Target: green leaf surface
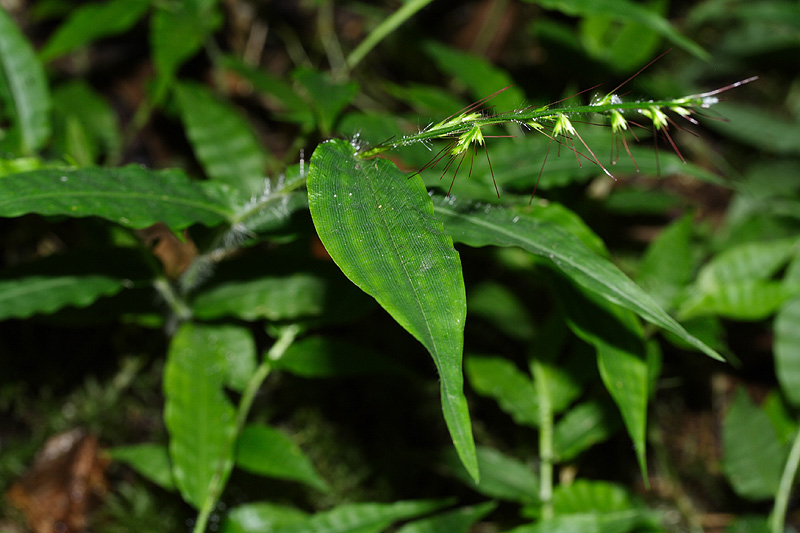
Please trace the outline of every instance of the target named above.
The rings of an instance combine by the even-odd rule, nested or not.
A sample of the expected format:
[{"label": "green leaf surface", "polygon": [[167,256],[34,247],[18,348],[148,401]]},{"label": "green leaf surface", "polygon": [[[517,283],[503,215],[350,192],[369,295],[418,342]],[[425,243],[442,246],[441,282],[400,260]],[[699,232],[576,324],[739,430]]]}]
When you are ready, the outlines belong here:
[{"label": "green leaf surface", "polygon": [[786,302],[800,293],[800,284],[787,284],[775,281],[747,280],[739,280],[718,285],[713,291],[695,292],[681,307],[679,311],[680,316],[685,319],[706,315],[718,315],[723,317],[741,320],[758,320],[766,318],[774,313]]},{"label": "green leaf surface", "polygon": [[509,88],[492,98],[488,105],[495,105],[499,111],[508,111],[519,108],[525,101],[525,93],[519,88],[514,86],[512,78],[504,71],[493,65],[484,58],[455,49],[430,40],[424,47],[426,52],[434,61],[441,70],[461,80],[469,89],[472,96],[477,99],[481,99],[509,86]]},{"label": "green leaf surface", "polygon": [[325,137],[330,135],[340,114],[356,95],[359,88],[355,82],[342,83],[333,81],[329,74],[308,68],[299,68],[293,74],[293,78],[306,90],[310,105],[313,110],[319,127]]},{"label": "green leaf surface", "polygon": [[640,468],[645,479],[647,478],[645,441],[649,375],[642,329],[636,317],[630,312],[607,302],[597,302],[585,296],[568,284],[558,281],[557,286],[557,296],[565,310],[570,328],[583,340],[596,348],[599,373],[605,386],[618,406],[627,430],[633,442]]},{"label": "green leaf surface", "polygon": [[281,528],[308,521],[308,514],[296,508],[272,503],[262,502],[264,503],[252,503],[241,505],[232,509],[226,516],[220,531],[224,533],[253,533],[276,532],[281,530]]},{"label": "green leaf surface", "polygon": [[[120,154],[122,142],[118,121],[115,112],[106,100],[83,81],[71,81],[57,87],[53,92],[54,114],[54,150],[62,152],[65,157],[74,159],[80,166],[88,166],[98,163],[101,154],[105,153],[107,161],[116,161]],[[78,126],[82,139],[73,138],[72,130]]]},{"label": "green leaf surface", "polygon": [[51,127],[49,115],[51,104],[47,81],[44,70],[31,45],[4,8],[0,7],[0,103],[2,103],[0,118],[11,119],[12,126],[0,139],[0,151],[9,151],[18,155],[32,155],[44,145],[50,135]]},{"label": "green leaf surface", "polygon": [[660,305],[666,309],[674,309],[683,289],[690,282],[695,266],[691,251],[692,221],[691,216],[684,216],[662,231],[650,245],[643,256],[637,275],[636,281]]},{"label": "green leaf surface", "polygon": [[493,207],[483,204],[472,204],[460,202],[453,197],[448,198],[434,197],[434,211],[454,240],[473,246],[516,246],[552,261],[553,266],[559,269],[575,282],[610,302],[615,303],[636,313],[646,320],[676,335],[692,346],[713,358],[723,360],[719,354],[689,333],[660,307],[654,300],[608,260],[594,253],[575,237],[555,224],[538,219],[535,210],[531,212]]},{"label": "green leaf surface", "polygon": [[641,5],[628,0],[526,0],[532,3],[536,3],[548,9],[554,9],[562,12],[567,15],[584,17],[589,16],[605,16],[616,20],[634,22],[642,25],[661,35],[683,49],[701,59],[706,60],[710,58],[709,54],[693,41],[679,33],[665,18]]},{"label": "green leaf surface", "polygon": [[464,469],[455,454],[449,449],[443,456],[444,463],[454,475],[474,490],[489,497],[526,504],[538,504],[539,484],[539,479],[531,466],[489,447],[477,446],[477,454],[481,475],[481,480],[477,484]]},{"label": "green leaf surface", "polygon": [[487,502],[480,504],[461,508],[413,521],[399,529],[396,533],[469,533],[473,524],[480,520],[485,516],[492,512],[498,505],[494,502]]},{"label": "green leaf surface", "polygon": [[209,197],[180,170],[148,171],[136,165],[117,168],[45,169],[7,176],[0,179],[0,217],[14,217],[29,213],[78,217],[96,216],[107,219],[129,228],[140,229],[162,221],[173,230],[178,230],[196,223],[212,226],[219,224],[231,216],[230,209]]},{"label": "green leaf surface", "polygon": [[496,400],[501,408],[513,418],[516,423],[533,427],[539,427],[539,407],[535,388],[531,377],[517,368],[514,363],[504,358],[498,357],[470,355],[465,362],[465,371],[470,385],[479,394],[490,397]]},{"label": "green leaf surface", "polygon": [[317,513],[305,521],[290,524],[274,529],[274,533],[353,533],[379,533],[384,531],[393,523],[400,520],[405,520],[432,512],[451,504],[449,500],[417,500],[415,501],[399,501],[387,504],[375,503],[367,503],[345,504],[324,512]]},{"label": "green leaf surface", "polygon": [[210,337],[211,343],[208,348],[219,351],[225,357],[227,373],[225,380],[225,385],[235,391],[242,393],[257,367],[257,350],[252,333],[245,327],[234,325],[217,325]]},{"label": "green leaf surface", "polygon": [[126,280],[113,278],[100,275],[66,276],[59,277],[43,276],[31,276],[23,278],[7,280],[0,280],[0,319],[17,318],[27,318],[35,314],[48,314],[68,306],[79,307],[86,307],[101,297],[116,294],[125,287]]},{"label": "green leaf surface", "polygon": [[774,351],[776,376],[783,392],[790,403],[795,407],[800,406],[800,326],[800,299],[793,299],[784,305],[777,313],[774,324]]},{"label": "green leaf surface", "polygon": [[128,30],[142,18],[151,4],[150,0],[112,0],[104,2],[96,2],[82,5],[73,10],[68,17],[58,28],[49,39],[40,52],[41,61],[48,62],[69,52],[103,37],[121,34]]},{"label": "green leaf surface", "polygon": [[241,468],[250,472],[269,477],[298,481],[325,492],[330,490],[329,486],[319,475],[308,458],[303,452],[290,438],[274,428],[261,424],[252,424],[245,427],[238,439],[236,453],[236,465]]},{"label": "green leaf surface", "polygon": [[775,429],[765,412],[751,401],[744,389],[739,388],[725,416],[723,423],[723,453],[722,464],[724,472],[737,494],[748,499],[761,500],[774,497],[779,485],[787,450],[781,446]]},{"label": "green leaf surface", "polygon": [[281,358],[273,362],[272,367],[300,376],[308,378],[319,378],[365,376],[379,374],[395,374],[406,375],[410,374],[405,368],[375,351],[360,345],[341,340],[319,336],[302,338],[295,342],[289,347]]},{"label": "green leaf surface", "polygon": [[479,316],[510,337],[522,341],[530,341],[535,335],[534,319],[513,291],[501,284],[489,281],[480,284],[472,288],[467,298],[468,314],[472,317]]},{"label": "green leaf surface", "polygon": [[167,446],[151,443],[137,445],[113,447],[108,452],[112,459],[125,463],[131,467],[144,477],[168,491],[176,490]]},{"label": "green leaf surface", "polygon": [[556,459],[560,462],[570,461],[576,457],[583,451],[595,444],[605,441],[610,437],[621,427],[620,419],[615,413],[613,403],[591,400],[577,405],[571,409],[555,424],[553,434],[553,446]]},{"label": "green leaf surface", "polygon": [[800,120],[781,117],[766,110],[748,104],[729,102],[723,102],[716,107],[716,111],[725,117],[726,121],[706,121],[709,128],[720,132],[729,138],[759,149],[769,153],[791,155],[800,154]]},{"label": "green leaf surface", "polygon": [[175,93],[181,116],[194,151],[209,178],[230,184],[236,189],[254,193],[263,189],[267,158],[252,128],[245,118],[231,105],[215,97],[204,85],[181,83],[176,86]]},{"label": "green leaf surface", "polygon": [[164,373],[164,390],[165,398],[164,419],[169,435],[169,450],[175,482],[185,500],[198,509],[202,505],[209,493],[212,483],[219,483],[227,479],[233,466],[234,453],[233,444],[236,433],[236,413],[234,407],[225,395],[223,388],[228,372],[223,346],[217,344],[216,327],[186,323],[178,331],[171,341]]},{"label": "green leaf surface", "polygon": [[462,358],[466,300],[459,256],[453,247],[451,238],[443,232],[440,222],[434,217],[429,198],[418,177],[409,178],[390,162],[381,159],[366,161],[356,159],[354,148],[347,142],[336,140],[319,145],[312,156],[308,182],[310,212],[319,236],[328,252],[347,277],[372,297],[429,350],[441,377],[441,397],[445,420],[456,448],[470,473],[477,478],[478,473],[468,409],[463,392]]}]

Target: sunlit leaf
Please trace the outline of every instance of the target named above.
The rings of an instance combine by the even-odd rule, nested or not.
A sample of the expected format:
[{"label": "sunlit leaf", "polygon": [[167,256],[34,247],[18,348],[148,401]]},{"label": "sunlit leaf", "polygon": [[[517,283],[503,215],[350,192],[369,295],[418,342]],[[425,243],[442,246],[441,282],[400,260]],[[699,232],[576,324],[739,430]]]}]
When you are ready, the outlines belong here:
[{"label": "sunlit leaf", "polygon": [[463,392],[463,378],[461,366],[466,300],[459,256],[432,211],[430,200],[418,178],[410,179],[386,160],[363,161],[356,158],[354,149],[349,143],[337,140],[327,142],[317,147],[312,157],[308,180],[310,211],[319,236],[327,251],[346,276],[368,294],[374,297],[398,322],[427,348],[434,360],[441,379],[441,394],[444,416],[457,450],[473,477],[478,475],[468,408]]}]

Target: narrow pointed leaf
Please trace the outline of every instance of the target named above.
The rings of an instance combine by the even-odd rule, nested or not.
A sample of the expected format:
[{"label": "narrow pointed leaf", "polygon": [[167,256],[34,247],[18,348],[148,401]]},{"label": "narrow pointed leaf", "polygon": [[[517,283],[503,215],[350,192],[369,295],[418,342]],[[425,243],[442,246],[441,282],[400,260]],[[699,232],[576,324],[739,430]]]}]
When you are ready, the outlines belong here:
[{"label": "narrow pointed leaf", "polygon": [[262,424],[252,424],[245,427],[237,441],[236,460],[237,466],[251,472],[265,476],[302,482],[322,491],[330,490],[327,484],[319,475],[308,458],[296,444],[287,436],[278,430]]},{"label": "narrow pointed leaf", "polygon": [[38,313],[49,314],[67,306],[86,307],[102,296],[110,296],[122,290],[125,285],[126,280],[97,275],[61,277],[37,276],[6,280],[0,280],[0,320],[10,318],[27,318]]},{"label": "narrow pointed leaf", "polygon": [[724,360],[717,352],[690,334],[658,305],[654,300],[608,260],[591,251],[578,239],[555,224],[537,219],[535,210],[529,213],[483,205],[472,205],[458,201],[452,197],[446,198],[436,197],[434,201],[434,211],[454,240],[473,246],[517,246],[552,261],[553,265],[575,282],[605,299],[633,311],[646,320],[676,335],[695,348],[718,360]]},{"label": "narrow pointed leaf", "polygon": [[466,360],[465,369],[469,383],[478,394],[494,398],[502,409],[510,415],[517,424],[538,427],[540,423],[539,406],[535,387],[530,376],[518,369],[515,364],[507,359],[498,357],[470,355]]},{"label": "narrow pointed leaf", "polygon": [[12,127],[0,141],[0,150],[15,152],[20,155],[32,155],[43,146],[50,134],[51,127],[49,115],[51,104],[46,77],[42,66],[28,41],[5,10],[0,6],[0,106],[11,120]]},{"label": "narrow pointed leaf", "polygon": [[348,278],[379,302],[398,322],[427,348],[433,358],[441,377],[441,397],[445,420],[456,448],[472,476],[478,475],[469,414],[463,391],[462,356],[466,300],[460,260],[451,240],[434,216],[429,198],[418,176],[410,178],[386,160],[358,160],[353,147],[345,141],[335,140],[319,145],[312,157],[308,180],[310,211],[320,239],[333,259]]},{"label": "narrow pointed leaf", "polygon": [[218,344],[214,326],[203,326],[187,323],[182,326],[171,342],[164,372],[164,389],[165,399],[164,420],[170,437],[169,448],[175,482],[185,500],[197,508],[201,506],[209,493],[212,483],[218,483],[227,478],[233,466],[234,453],[233,444],[236,432],[235,409],[225,394],[223,387],[228,373],[224,351],[226,347]]},{"label": "narrow pointed leaf", "polygon": [[233,215],[231,209],[208,196],[180,170],[149,171],[134,165],[119,168],[46,169],[11,175],[0,179],[0,217],[13,217],[29,213],[78,217],[97,216],[130,228],[143,228],[162,221],[174,231],[198,223],[213,227]]},{"label": "narrow pointed leaf", "polygon": [[249,123],[229,104],[217,99],[204,85],[183,83],[176,87],[176,96],[182,118],[195,153],[209,178],[227,183],[238,189],[243,189],[252,193],[263,189],[267,158]]},{"label": "narrow pointed leaf", "polygon": [[484,503],[472,506],[459,508],[454,510],[416,520],[402,527],[397,533],[469,533],[473,524],[480,520],[494,510],[498,505],[494,502],[484,502]]},{"label": "narrow pointed leaf", "polygon": [[128,30],[139,20],[143,17],[151,2],[147,0],[114,0],[106,2],[95,2],[83,5],[75,9],[61,26],[53,34],[40,52],[40,56],[43,61],[47,62],[102,37],[119,34]]},{"label": "narrow pointed leaf", "polygon": [[399,501],[387,504],[369,503],[345,504],[327,511],[315,514],[306,521],[275,528],[273,533],[365,533],[372,532],[379,533],[385,531],[392,523],[422,515],[435,511],[449,504],[449,500],[418,500],[416,501]]},{"label": "narrow pointed leaf", "polygon": [[591,400],[580,404],[569,411],[555,424],[553,433],[554,447],[556,458],[560,461],[570,461],[583,451],[595,444],[604,441],[613,435],[621,426],[619,417],[614,411],[614,405],[610,402],[602,402],[595,400]]}]

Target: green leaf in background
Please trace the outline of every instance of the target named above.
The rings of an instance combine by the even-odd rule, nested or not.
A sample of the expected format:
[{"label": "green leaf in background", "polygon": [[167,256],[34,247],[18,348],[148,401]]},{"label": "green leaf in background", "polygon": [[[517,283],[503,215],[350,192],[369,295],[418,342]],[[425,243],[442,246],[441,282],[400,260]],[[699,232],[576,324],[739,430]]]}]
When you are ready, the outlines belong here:
[{"label": "green leaf in background", "polygon": [[78,217],[97,216],[130,228],[138,229],[162,222],[175,231],[197,223],[214,226],[231,217],[231,210],[208,196],[180,170],[148,171],[138,166],[131,165],[119,168],[45,169],[7,176],[0,179],[0,217],[13,217],[29,213]]},{"label": "green leaf in background", "polygon": [[67,306],[86,307],[101,297],[116,294],[126,286],[126,280],[97,275],[71,276],[66,275],[58,277],[32,276],[7,280],[0,280],[0,319],[17,318],[27,318],[35,314],[49,314]]},{"label": "green leaf in background", "polygon": [[164,419],[169,435],[169,450],[175,482],[185,500],[198,509],[203,504],[213,484],[224,484],[233,466],[234,453],[233,446],[236,433],[236,410],[224,393],[223,387],[228,373],[224,346],[219,345],[216,336],[216,327],[185,323],[171,341],[164,373],[164,392],[165,396]]},{"label": "green leaf in background", "polygon": [[684,302],[679,311],[680,317],[686,319],[706,315],[714,315],[741,320],[761,320],[773,314],[786,302],[800,293],[800,284],[789,285],[785,283],[774,281],[748,280],[738,280],[721,284],[712,291],[708,291],[701,293],[691,293],[691,299]]},{"label": "green leaf in background", "polygon": [[539,427],[539,409],[536,390],[530,376],[522,372],[510,361],[504,358],[498,357],[470,355],[465,362],[465,370],[469,383],[476,392],[481,395],[491,397],[497,401],[502,410],[509,414],[517,424]]},{"label": "green leaf in background", "polygon": [[175,93],[183,122],[197,158],[201,163],[208,177],[231,185],[250,194],[262,191],[266,172],[267,158],[252,128],[244,117],[231,105],[215,97],[204,85],[181,83],[176,86]]},{"label": "green leaf in background", "polygon": [[491,448],[478,446],[477,451],[478,462],[482,476],[478,484],[466,472],[455,454],[450,449],[443,454],[443,460],[451,473],[478,492],[488,497],[527,504],[538,504],[539,484],[539,479],[531,466]]},{"label": "green leaf in background", "polygon": [[289,347],[281,358],[272,363],[273,368],[289,372],[295,375],[310,378],[348,377],[384,374],[409,375],[409,371],[404,367],[369,348],[347,341],[319,336],[312,336],[298,340]]},{"label": "green leaf in background", "polygon": [[254,533],[275,532],[279,531],[284,527],[308,521],[308,515],[299,509],[273,503],[262,502],[264,503],[253,503],[241,505],[230,510],[226,515],[220,531],[224,533]]},{"label": "green leaf in background", "polygon": [[605,386],[618,406],[627,430],[633,442],[642,475],[647,480],[646,448],[646,421],[649,377],[642,327],[633,313],[607,302],[598,303],[562,281],[557,280],[557,296],[566,313],[569,325],[578,337],[596,348],[598,368]]},{"label": "green leaf in background", "polygon": [[48,62],[69,52],[103,37],[121,34],[128,30],[142,18],[151,4],[150,0],[110,0],[112,1],[96,2],[82,5],[74,9],[69,16],[58,28],[49,39],[40,52],[40,57],[43,62]]},{"label": "green leaf in background", "polygon": [[575,282],[605,299],[633,311],[646,320],[676,335],[695,348],[715,359],[723,360],[719,354],[689,333],[660,307],[655,301],[609,261],[588,249],[582,242],[558,226],[538,219],[535,210],[531,212],[493,207],[483,204],[472,204],[459,202],[453,197],[446,198],[434,197],[434,211],[454,240],[473,246],[518,246],[532,253],[550,260],[555,267],[559,269]]},{"label": "green leaf in background", "polygon": [[507,87],[505,91],[493,97],[489,105],[493,105],[501,112],[517,109],[525,103],[525,93],[520,89],[513,86],[514,82],[508,74],[490,63],[484,58],[458,50],[433,41],[427,41],[424,46],[426,52],[434,61],[441,70],[460,80],[467,85],[472,96],[477,99],[481,99]]},{"label": "green leaf in background", "polygon": [[236,325],[217,325],[213,331],[212,342],[208,349],[215,349],[222,353],[225,359],[227,372],[224,385],[235,391],[242,392],[251,378],[257,366],[257,351],[253,335],[247,328]]},{"label": "green leaf in background", "polygon": [[413,521],[399,529],[396,533],[469,533],[473,525],[494,510],[498,505],[494,502],[487,502],[469,507],[464,507],[432,516]]},{"label": "green leaf in background", "polygon": [[796,299],[790,301],[779,310],[775,318],[774,327],[774,346],[775,368],[776,375],[781,388],[787,399],[793,406],[800,406],[800,326],[800,299]]},{"label": "green leaf in background", "polygon": [[151,443],[136,445],[115,447],[107,451],[114,461],[123,462],[131,467],[144,477],[168,491],[176,490],[167,446]]},{"label": "green leaf in background", "polygon": [[333,81],[328,74],[308,68],[299,68],[293,73],[293,77],[307,92],[309,99],[309,104],[314,111],[318,124],[323,136],[330,136],[340,114],[358,93],[359,87],[355,82],[339,83]]},{"label": "green leaf in background", "polygon": [[0,104],[0,124],[5,118],[11,121],[12,127],[5,131],[0,130],[0,152],[7,151],[19,155],[32,155],[42,148],[51,132],[50,116],[51,102],[44,70],[31,45],[5,10],[0,6]]},{"label": "green leaf in background", "polygon": [[536,3],[547,9],[554,9],[562,12],[567,15],[583,17],[592,16],[602,16],[611,18],[615,20],[632,22],[640,24],[659,34],[698,58],[704,60],[710,59],[710,55],[697,44],[681,34],[662,16],[646,7],[628,0],[525,0],[531,3]]},{"label": "green leaf in background", "polygon": [[479,316],[510,337],[523,341],[530,341],[535,335],[534,319],[513,291],[503,285],[493,282],[484,282],[472,288],[467,297],[468,314],[472,317]]},{"label": "green leaf in background", "polygon": [[577,405],[571,409],[555,424],[553,434],[553,446],[556,459],[560,462],[570,461],[582,452],[593,445],[604,441],[613,435],[621,426],[619,417],[614,411],[614,406],[610,401],[606,402],[591,400]]},{"label": "green leaf in background", "polygon": [[250,472],[269,477],[298,481],[325,492],[330,490],[329,486],[319,475],[308,458],[296,444],[288,437],[278,430],[262,424],[252,424],[245,427],[237,441],[236,458],[236,465],[241,468]]},{"label": "green leaf in background", "polygon": [[695,266],[691,251],[692,221],[691,216],[684,216],[663,230],[647,249],[639,266],[636,281],[661,306],[666,309],[674,309],[681,295],[681,292],[691,279]]},{"label": "green leaf in background", "polygon": [[721,133],[730,138],[768,153],[791,155],[800,155],[800,120],[780,117],[766,110],[751,105],[739,104],[732,102],[722,102],[715,110],[727,119],[723,121],[707,121],[708,127]]},{"label": "green leaf in background", "polygon": [[152,17],[150,32],[150,41],[157,77],[154,100],[159,103],[173,82],[180,67],[184,62],[200,51],[207,38],[222,24],[223,19],[217,7],[218,0],[183,0],[179,2],[157,3]]},{"label": "green leaf in background", "polygon": [[285,526],[273,529],[273,533],[352,533],[381,533],[396,521],[409,519],[438,510],[452,503],[448,500],[418,500],[414,501],[399,501],[387,504],[377,503],[365,503],[345,504],[324,512],[317,513],[305,521],[292,523]]},{"label": "green leaf in background", "polygon": [[367,161],[356,159],[354,147],[345,141],[335,140],[319,145],[312,156],[308,182],[310,212],[319,236],[327,251],[348,278],[379,302],[398,322],[427,348],[434,360],[441,379],[441,397],[445,420],[456,448],[470,474],[477,478],[478,473],[468,409],[463,391],[462,358],[466,300],[460,260],[451,240],[434,216],[428,196],[418,177],[409,178],[390,162],[380,159]]},{"label": "green leaf in background", "polygon": [[[80,166],[89,166],[99,162],[101,154],[105,154],[105,161],[116,161],[120,155],[122,141],[117,117],[107,101],[83,81],[71,81],[57,87],[53,92],[54,114],[54,151],[62,153],[64,157],[73,158]],[[73,138],[73,128],[78,128],[79,134],[83,141]]]},{"label": "green leaf in background", "polygon": [[723,423],[723,456],[722,461],[723,471],[737,494],[748,499],[759,500],[771,498],[775,495],[779,485],[787,450],[781,446],[775,429],[765,412],[752,402],[744,389],[739,388],[725,416]]}]

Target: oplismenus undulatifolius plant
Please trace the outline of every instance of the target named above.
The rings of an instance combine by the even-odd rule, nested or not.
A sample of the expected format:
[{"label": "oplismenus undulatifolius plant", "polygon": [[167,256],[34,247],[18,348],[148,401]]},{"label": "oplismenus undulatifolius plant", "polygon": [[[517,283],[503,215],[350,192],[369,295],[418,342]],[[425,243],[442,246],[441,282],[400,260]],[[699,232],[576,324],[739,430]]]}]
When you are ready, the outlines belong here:
[{"label": "oplismenus undulatifolius plant", "polygon": [[[583,174],[563,181],[617,180],[617,176],[659,170],[659,143],[685,162],[674,135],[718,103],[720,94],[757,79],[749,77],[717,89],[677,98],[637,99],[623,93],[650,57],[615,66],[629,79],[608,92],[596,87],[546,105],[529,105],[505,72],[480,58],[430,40],[420,47],[441,69],[484,97],[443,119],[388,117],[375,130],[397,130],[382,137],[365,133],[381,119],[347,111],[375,106],[375,94],[398,95],[413,109],[427,101],[452,103],[458,90],[380,84],[367,93],[359,66],[374,48],[431,0],[412,0],[379,21],[346,58],[333,31],[335,3],[322,1],[313,9],[327,68],[315,68],[292,31],[281,30],[294,67],[285,79],[222,47],[213,36],[236,26],[217,1],[114,0],[59,7],[43,1],[42,12],[65,18],[37,52],[7,11],[0,9],[0,216],[8,235],[37,242],[36,252],[6,248],[0,287],[0,317],[6,334],[35,332],[41,319],[49,330],[100,324],[87,338],[115,331],[113,342],[129,358],[109,383],[85,386],[46,426],[51,433],[80,424],[101,436],[113,461],[130,466],[108,498],[96,531],[169,531],[186,515],[194,532],[465,532],[486,518],[494,531],[533,532],[568,531],[665,531],[661,516],[620,484],[584,477],[574,463],[619,433],[634,444],[631,462],[648,484],[648,413],[661,367],[661,342],[725,361],[705,319],[710,315],[762,318],[793,297],[796,284],[760,286],[768,303],[725,291],[746,273],[748,288],[786,267],[797,245],[791,238],[732,251],[700,272],[696,283],[691,220],[684,216],[664,231],[642,262],[644,289],[613,262],[605,245],[576,212],[540,193],[539,185],[558,155]],[[80,71],[104,37],[137,39],[146,28],[148,41],[135,47],[152,68],[152,78],[123,129],[105,95],[86,81]],[[641,38],[663,38],[703,61],[708,55],[650,9],[626,0],[586,3],[547,0],[537,4],[583,19],[587,38],[610,17]],[[777,448],[769,482],[748,484],[749,448],[733,448],[725,471],[742,495],[777,499],[769,527],[781,532],[800,447],[785,450],[791,431],[762,445]],[[356,419],[359,432],[370,432],[364,413],[397,443],[371,436],[403,475],[386,497],[353,488],[374,478],[370,455],[357,450],[358,434],[347,440],[325,416],[333,408]],[[158,171],[136,163],[154,116],[181,125],[185,152]],[[236,101],[243,94],[267,100],[262,111],[293,128],[283,159],[269,152]],[[523,443],[502,446],[483,420],[476,440],[468,403],[489,397],[510,417]],[[403,432],[403,420],[427,409],[431,386],[437,387],[446,426],[445,452],[431,446],[439,414]],[[767,416],[739,396],[731,409],[730,434],[753,419],[769,430]],[[152,420],[130,425],[125,416],[144,412],[145,385],[163,390],[163,410]],[[319,400],[329,384],[357,378],[380,392],[343,406],[352,382]],[[441,471],[460,481],[463,508],[427,482]],[[0,490],[20,475],[22,460],[0,458]],[[408,355],[419,348],[397,324],[429,351],[438,375]],[[10,411],[16,389],[0,389],[0,408]],[[516,164],[514,153],[542,162],[534,169]],[[688,163],[687,173],[713,181],[714,175]],[[642,136],[654,146],[653,157],[637,144]],[[789,264],[786,279],[800,279],[800,268]],[[474,75],[503,82],[486,89]],[[468,309],[474,340],[465,347]],[[404,438],[422,451],[406,457]],[[518,505],[511,513],[497,506],[497,499]],[[702,319],[688,329],[675,319]]]}]

